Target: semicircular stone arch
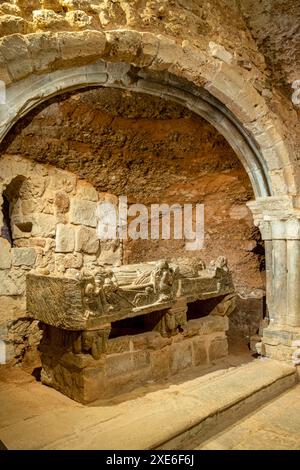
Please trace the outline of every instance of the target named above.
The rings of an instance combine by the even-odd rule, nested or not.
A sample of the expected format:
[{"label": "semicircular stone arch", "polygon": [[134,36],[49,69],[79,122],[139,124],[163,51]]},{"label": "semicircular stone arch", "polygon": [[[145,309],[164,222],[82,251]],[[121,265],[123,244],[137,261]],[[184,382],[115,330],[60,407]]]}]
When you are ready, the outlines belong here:
[{"label": "semicircular stone arch", "polygon": [[[235,151],[247,172],[257,197],[264,197],[272,195],[271,182],[264,162],[259,149],[251,137],[245,131],[240,123],[226,107],[203,88],[196,88],[182,80],[178,80],[173,76],[159,75],[154,76],[150,73],[141,72],[123,63],[110,64],[102,61],[95,64],[74,69],[67,69],[37,78],[32,87],[26,87],[22,95],[24,102],[22,106],[9,107],[15,111],[6,129],[6,134],[13,124],[35,107],[51,98],[66,91],[82,89],[83,87],[94,86],[113,87],[126,89],[136,92],[141,92],[156,96],[179,103],[185,106],[211,123],[226,139]],[[8,101],[12,94],[8,93]]]}]

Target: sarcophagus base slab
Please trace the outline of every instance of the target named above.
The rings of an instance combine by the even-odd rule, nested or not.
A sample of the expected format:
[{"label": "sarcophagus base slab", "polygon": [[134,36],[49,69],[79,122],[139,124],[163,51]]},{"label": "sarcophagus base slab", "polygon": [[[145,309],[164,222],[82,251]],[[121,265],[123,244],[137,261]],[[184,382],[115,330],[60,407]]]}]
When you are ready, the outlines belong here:
[{"label": "sarcophagus base slab", "polygon": [[[102,354],[99,358],[94,358],[86,343],[87,352],[75,353],[69,339],[62,338],[60,329],[48,325],[44,327],[44,338],[41,344],[42,371],[41,378],[43,383],[52,387],[73,399],[84,404],[90,403],[97,400],[111,398],[151,382],[164,382],[172,376],[188,369],[211,364],[215,360],[228,354],[226,331],[228,327],[228,320],[226,316],[209,315],[202,318],[188,321],[182,331],[164,338],[158,331],[151,331],[133,335],[120,336],[107,339],[106,354]],[[69,338],[73,334],[77,336],[79,332],[68,332]]]}]

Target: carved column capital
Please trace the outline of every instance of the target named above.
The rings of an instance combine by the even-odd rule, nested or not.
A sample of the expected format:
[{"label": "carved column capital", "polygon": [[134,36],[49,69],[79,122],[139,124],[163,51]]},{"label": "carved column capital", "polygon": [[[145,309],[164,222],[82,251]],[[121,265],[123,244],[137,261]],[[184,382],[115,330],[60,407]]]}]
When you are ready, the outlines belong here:
[{"label": "carved column capital", "polygon": [[255,225],[260,229],[263,240],[300,240],[300,196],[285,196],[281,197],[277,197],[259,198],[255,201],[251,201],[247,204],[253,215]]}]

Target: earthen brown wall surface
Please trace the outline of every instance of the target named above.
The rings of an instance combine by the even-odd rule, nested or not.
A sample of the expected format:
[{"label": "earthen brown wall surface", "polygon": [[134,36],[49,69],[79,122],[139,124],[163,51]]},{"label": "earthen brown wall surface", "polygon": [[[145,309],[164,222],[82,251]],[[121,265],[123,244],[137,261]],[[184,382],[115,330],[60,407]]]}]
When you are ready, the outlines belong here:
[{"label": "earthen brown wall surface", "polygon": [[234,275],[235,284],[239,292],[248,294],[254,290],[264,288],[263,251],[258,231],[253,225],[252,217],[245,205],[246,201],[254,197],[250,182],[240,162],[224,138],[208,123],[179,105],[150,96],[117,90],[99,88],[71,95],[65,95],[51,104],[35,111],[19,122],[2,146],[2,151],[9,155],[18,155],[70,171],[90,182],[98,191],[127,196],[129,203],[139,202],[148,206],[152,203],[205,203],[205,248],[198,253],[185,251],[184,241],[132,241],[125,244],[123,262],[129,263],[165,257],[192,256],[199,254],[207,261],[220,255],[226,255]]}]

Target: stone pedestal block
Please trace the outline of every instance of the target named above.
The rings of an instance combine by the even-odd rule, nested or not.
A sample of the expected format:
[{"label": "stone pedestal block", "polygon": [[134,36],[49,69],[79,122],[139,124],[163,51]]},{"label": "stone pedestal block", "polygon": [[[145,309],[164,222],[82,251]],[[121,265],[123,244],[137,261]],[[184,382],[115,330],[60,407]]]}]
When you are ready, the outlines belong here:
[{"label": "stone pedestal block", "polygon": [[41,344],[42,373],[41,377],[43,383],[52,387],[79,402],[86,404],[96,400],[109,398],[132,390],[150,381],[161,382],[185,370],[201,366],[207,366],[210,362],[227,355],[228,351],[225,321],[216,333],[214,321],[208,316],[198,320],[202,325],[206,323],[205,334],[197,332],[191,337],[178,333],[167,338],[163,338],[160,333],[151,331],[139,334],[108,338],[109,328],[90,332],[66,331],[46,325],[43,326],[44,332]]}]

